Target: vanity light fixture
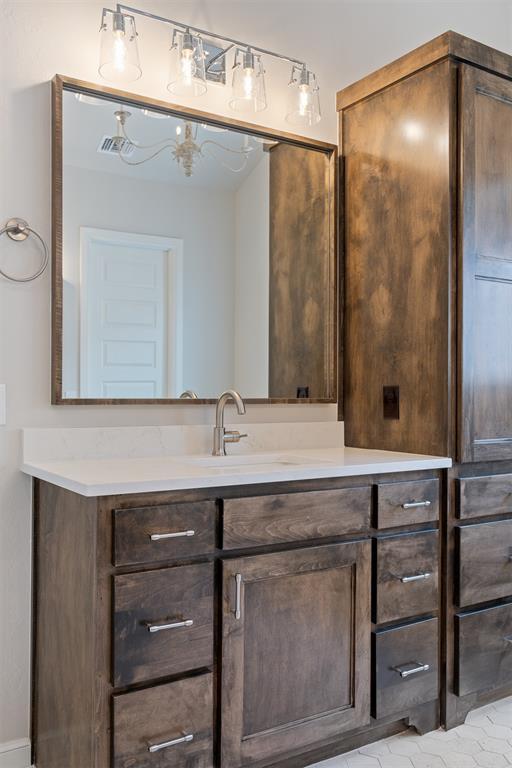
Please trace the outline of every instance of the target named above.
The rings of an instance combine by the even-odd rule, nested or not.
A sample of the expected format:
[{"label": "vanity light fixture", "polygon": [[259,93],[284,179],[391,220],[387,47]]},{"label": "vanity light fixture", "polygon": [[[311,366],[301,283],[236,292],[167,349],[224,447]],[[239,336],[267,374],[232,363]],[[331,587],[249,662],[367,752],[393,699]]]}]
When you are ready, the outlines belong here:
[{"label": "vanity light fixture", "polygon": [[142,73],[138,54],[135,14],[172,26],[170,54],[170,76],[166,88],[176,96],[193,97],[204,95],[210,83],[226,83],[227,58],[229,53],[233,55],[232,91],[228,99],[229,105],[234,111],[259,112],[267,107],[265,80],[264,57],[271,57],[292,65],[286,120],[294,125],[313,126],[321,119],[319,89],[315,75],[303,61],[216,33],[211,32],[142,10],[118,3],[115,10],[104,8],[102,13],[101,32],[101,48],[99,72],[104,79],[116,82],[128,82],[139,79]]}]

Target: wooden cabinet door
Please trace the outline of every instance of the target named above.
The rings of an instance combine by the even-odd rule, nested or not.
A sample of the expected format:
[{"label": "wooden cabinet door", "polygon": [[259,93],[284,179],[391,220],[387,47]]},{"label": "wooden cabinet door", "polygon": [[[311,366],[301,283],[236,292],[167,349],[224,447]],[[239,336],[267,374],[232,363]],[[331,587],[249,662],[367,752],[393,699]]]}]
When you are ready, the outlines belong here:
[{"label": "wooden cabinet door", "polygon": [[460,240],[462,273],[462,320],[460,332],[461,365],[460,396],[460,459],[465,462],[512,458],[512,81],[463,65],[461,72],[460,124],[461,128],[460,218]]},{"label": "wooden cabinet door", "polygon": [[222,768],[232,768],[274,758],[324,740],[331,740],[345,731],[368,724],[370,714],[370,541],[359,541],[223,561],[222,671],[221,734]]}]

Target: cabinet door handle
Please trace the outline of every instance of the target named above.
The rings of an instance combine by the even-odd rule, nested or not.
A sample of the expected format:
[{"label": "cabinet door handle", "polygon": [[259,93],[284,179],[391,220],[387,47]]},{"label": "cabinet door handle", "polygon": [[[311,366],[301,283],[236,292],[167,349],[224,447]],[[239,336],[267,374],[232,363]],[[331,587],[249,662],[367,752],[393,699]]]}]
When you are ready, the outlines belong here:
[{"label": "cabinet door handle", "polygon": [[430,507],[432,502],[429,500],[423,500],[425,501],[409,502],[402,504],[402,508],[405,510],[417,508]]},{"label": "cabinet door handle", "polygon": [[161,624],[148,624],[147,626],[149,633],[156,633],[161,631],[184,627],[189,627],[193,626],[194,621],[190,619],[171,623]]},{"label": "cabinet door handle", "polygon": [[156,541],[175,538],[187,537],[191,537],[195,535],[195,530],[185,530],[187,531],[172,532],[160,534],[151,534],[150,537],[151,541]]},{"label": "cabinet door handle", "polygon": [[241,597],[242,575],[238,573],[235,576],[235,609],[234,614],[236,620],[240,620],[241,616]]},{"label": "cabinet door handle", "polygon": [[195,735],[191,734],[186,734],[181,737],[168,741],[160,743],[148,745],[148,751],[151,753],[155,753],[163,749],[164,749],[193,741]]},{"label": "cabinet door handle", "polygon": [[411,668],[410,665],[406,665],[394,667],[394,670],[399,673],[402,678],[407,678],[411,676],[419,673],[426,672],[430,670],[430,664],[420,664],[416,663],[416,666]]},{"label": "cabinet door handle", "polygon": [[405,584],[408,583],[425,580],[430,578],[432,574],[429,571],[424,573],[416,574],[417,575],[406,576],[400,577],[400,581]]},{"label": "cabinet door handle", "polygon": [[505,636],[503,639],[505,642],[512,645],[512,635],[508,636]]}]

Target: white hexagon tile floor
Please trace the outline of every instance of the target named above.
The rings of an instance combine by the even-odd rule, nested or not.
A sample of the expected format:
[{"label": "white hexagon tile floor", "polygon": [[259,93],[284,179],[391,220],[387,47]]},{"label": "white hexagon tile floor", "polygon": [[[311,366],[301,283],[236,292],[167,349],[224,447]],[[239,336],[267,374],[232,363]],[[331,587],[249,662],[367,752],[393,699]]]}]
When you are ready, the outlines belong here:
[{"label": "white hexagon tile floor", "polygon": [[411,730],[342,755],[317,763],[309,768],[510,768],[512,764],[512,697],[485,706],[470,713],[465,724],[449,731],[438,730],[421,736]]}]

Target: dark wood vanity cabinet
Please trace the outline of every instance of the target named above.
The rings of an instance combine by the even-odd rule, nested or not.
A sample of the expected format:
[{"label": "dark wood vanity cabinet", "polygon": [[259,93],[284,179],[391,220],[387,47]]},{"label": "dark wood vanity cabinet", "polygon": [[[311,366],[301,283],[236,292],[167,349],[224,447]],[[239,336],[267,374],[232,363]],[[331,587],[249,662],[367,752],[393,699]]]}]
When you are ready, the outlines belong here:
[{"label": "dark wood vanity cabinet", "polygon": [[412,725],[426,731],[439,724],[439,539],[438,532],[440,471],[262,485],[94,498],[87,498],[41,481],[35,481],[35,605],[33,719],[34,761],[39,768],[258,768],[292,761],[308,764]]},{"label": "dark wood vanity cabinet", "polygon": [[[512,283],[512,58],[450,31],[337,94],[343,162],[345,315],[344,320],[344,415],[346,445],[451,456],[457,463],[448,475],[446,524],[441,528],[447,564],[441,576],[447,588],[442,634],[446,652],[446,689],[443,695],[443,721],[449,726],[463,722],[467,711],[489,696],[503,696],[512,691],[512,643],[504,640],[507,608],[512,599]],[[478,634],[471,641],[471,629],[478,625]]]}]

